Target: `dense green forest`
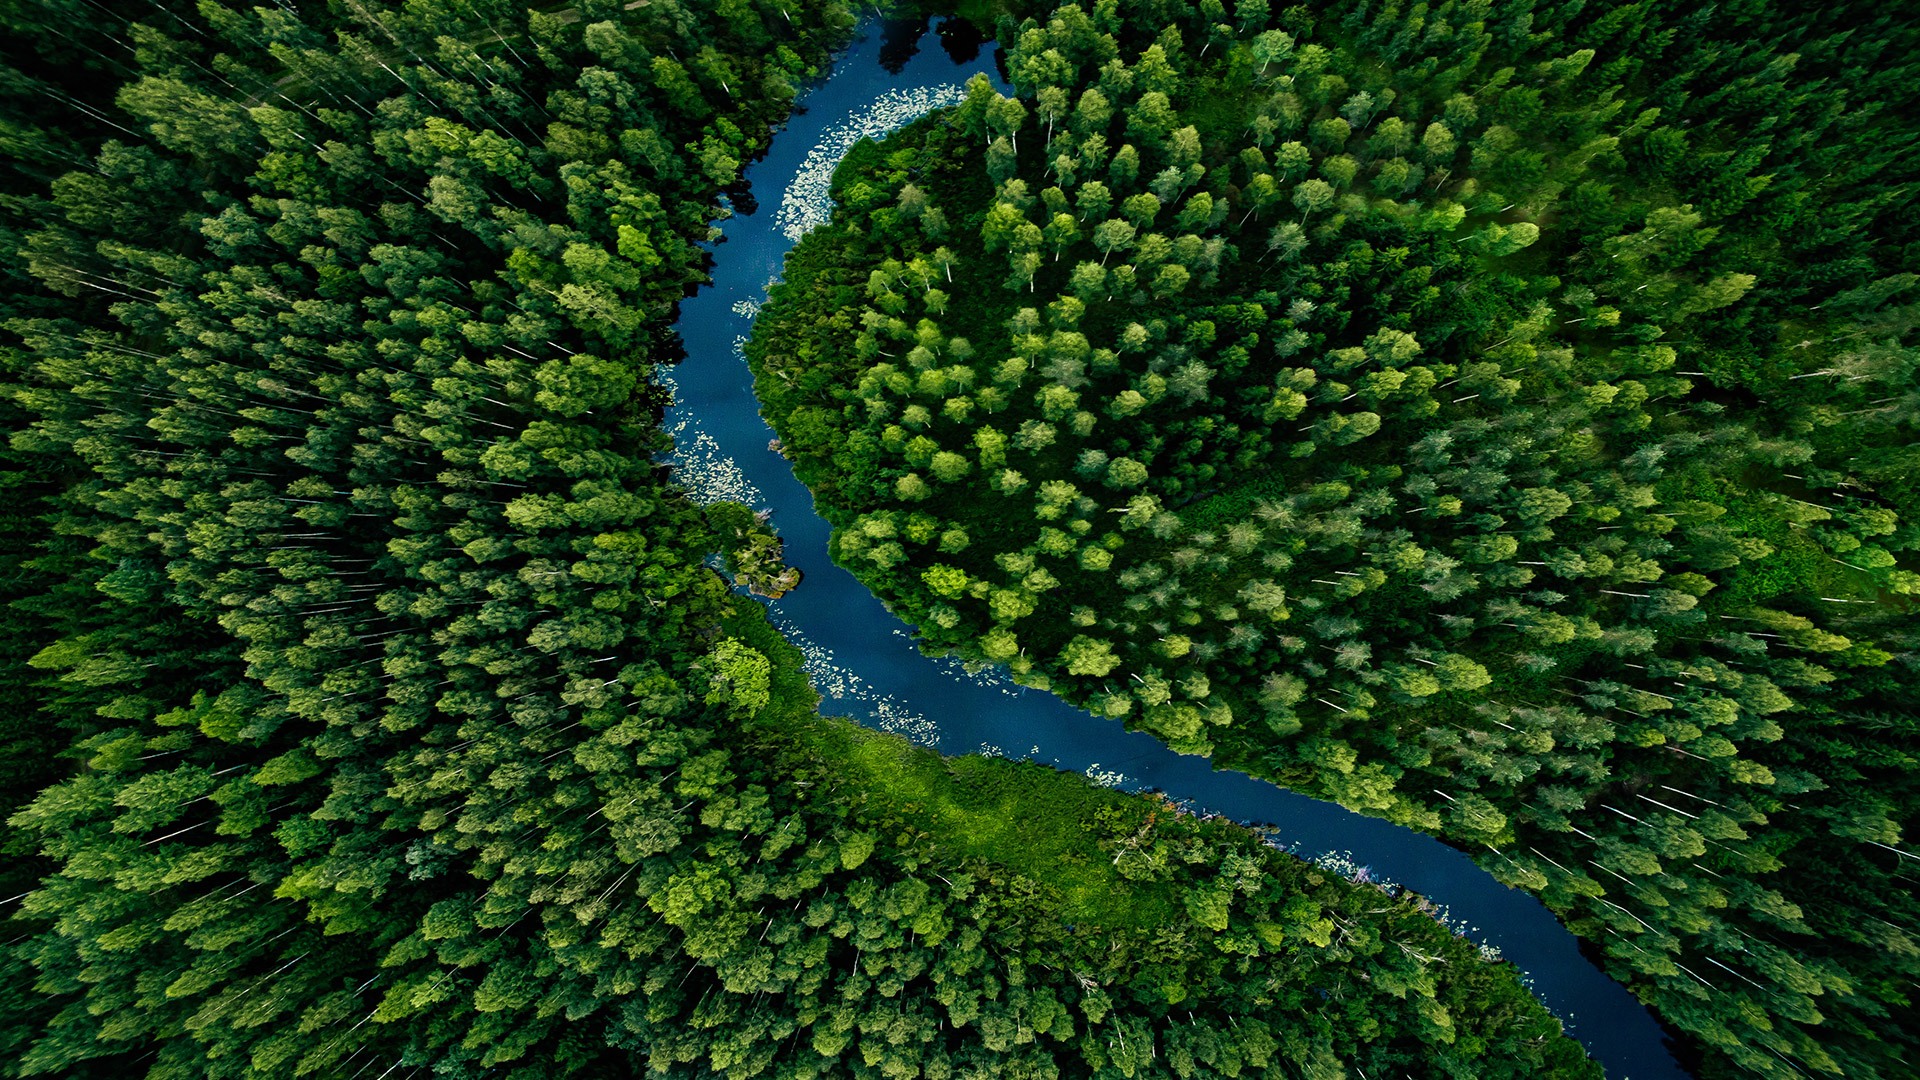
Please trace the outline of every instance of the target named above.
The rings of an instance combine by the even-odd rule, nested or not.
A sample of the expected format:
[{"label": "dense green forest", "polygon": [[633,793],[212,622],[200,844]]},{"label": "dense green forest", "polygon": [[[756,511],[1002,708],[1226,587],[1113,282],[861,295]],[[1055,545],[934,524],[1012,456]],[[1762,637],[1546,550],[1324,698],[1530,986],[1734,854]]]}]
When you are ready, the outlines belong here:
[{"label": "dense green forest", "polygon": [[666,473],[655,365],[675,361],[674,304],[701,281],[722,197],[856,21],[840,3],[589,1],[532,12],[503,0],[342,0],[324,5],[42,0],[0,7],[0,274],[4,634],[0,744],[7,935],[0,957],[0,1075],[84,1078],[716,1076],[1598,1076],[1515,974],[1436,921],[1422,900],[1345,879],[1279,853],[1249,831],[1033,765],[941,757],[818,715],[797,653],[729,582],[769,593],[791,586],[774,538],[746,506],[694,504]]},{"label": "dense green forest", "polygon": [[796,248],[748,347],[765,411],[835,528],[834,555],[918,627],[924,647],[990,663],[1187,752],[1449,839],[1502,880],[1536,892],[1664,1019],[1691,1038],[1706,1075],[1908,1077],[1919,1067],[1920,904],[1906,832],[1920,803],[1920,636],[1913,616],[1920,542],[1920,18],[1904,5],[1460,0],[1302,5],[1098,1],[1000,25],[1014,98],[977,79],[965,103],[848,158],[835,179],[836,219]]}]

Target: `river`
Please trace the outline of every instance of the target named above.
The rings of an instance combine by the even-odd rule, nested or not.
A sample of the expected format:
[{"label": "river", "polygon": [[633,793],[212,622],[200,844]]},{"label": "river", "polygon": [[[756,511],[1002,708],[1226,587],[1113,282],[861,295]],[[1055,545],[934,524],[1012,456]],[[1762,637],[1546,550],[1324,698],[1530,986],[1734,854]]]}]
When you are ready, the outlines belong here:
[{"label": "river", "polygon": [[739,347],[794,238],[824,215],[826,182],[834,162],[862,134],[877,135],[956,97],[962,82],[984,71],[1007,93],[988,51],[957,61],[929,31],[902,65],[911,35],[885,43],[873,23],[866,34],[840,57],[831,75],[807,91],[795,116],[745,174],[759,207],[722,222],[724,240],[714,246],[713,284],[681,304],[678,325],[689,359],[662,376],[676,391],[666,424],[676,433],[676,475],[704,498],[735,498],[772,511],[789,561],[806,575],[798,590],[767,605],[774,620],[804,652],[825,713],[846,716],[950,753],[986,752],[1049,763],[1129,790],[1156,789],[1200,812],[1276,827],[1279,840],[1303,857],[1415,890],[1441,906],[1458,932],[1498,951],[1526,974],[1529,987],[1616,1080],[1677,1080],[1686,1076],[1665,1047],[1663,1029],[1640,1003],[1581,954],[1578,942],[1535,897],[1497,882],[1466,855],[1429,836],[1175,754],[1155,740],[988,673],[977,675],[919,653],[907,628],[826,552],[830,526],[812,511],[812,497],[773,450]]}]

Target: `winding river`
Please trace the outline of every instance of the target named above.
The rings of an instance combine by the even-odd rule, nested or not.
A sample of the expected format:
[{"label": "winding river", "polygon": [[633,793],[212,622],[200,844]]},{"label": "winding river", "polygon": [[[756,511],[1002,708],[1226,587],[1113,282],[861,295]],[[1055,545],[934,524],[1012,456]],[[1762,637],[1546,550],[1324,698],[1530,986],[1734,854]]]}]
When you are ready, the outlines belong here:
[{"label": "winding river", "polygon": [[827,558],[829,528],[784,459],[772,450],[739,346],[795,238],[825,217],[827,178],[840,155],[862,135],[876,136],[957,97],[962,82],[984,71],[1007,93],[987,52],[957,62],[929,31],[903,65],[904,39],[885,43],[873,24],[802,101],[802,108],[746,174],[760,207],[724,222],[711,284],[681,305],[678,326],[690,358],[662,376],[675,386],[675,403],[666,423],[675,430],[677,475],[703,498],[733,498],[773,510],[789,562],[806,574],[801,588],[769,605],[771,616],[808,657],[809,674],[825,699],[821,708],[956,754],[980,751],[1045,762],[1127,789],[1157,789],[1201,812],[1277,826],[1278,839],[1300,855],[1376,881],[1397,882],[1434,900],[1459,932],[1498,951],[1526,973],[1531,988],[1615,1079],[1674,1080],[1686,1076],[1665,1048],[1662,1029],[1643,1006],[1581,954],[1577,939],[1532,895],[1499,884],[1467,856],[1433,838],[1171,752],[1152,738],[1072,708],[1055,697],[921,655],[905,626],[854,578]]}]

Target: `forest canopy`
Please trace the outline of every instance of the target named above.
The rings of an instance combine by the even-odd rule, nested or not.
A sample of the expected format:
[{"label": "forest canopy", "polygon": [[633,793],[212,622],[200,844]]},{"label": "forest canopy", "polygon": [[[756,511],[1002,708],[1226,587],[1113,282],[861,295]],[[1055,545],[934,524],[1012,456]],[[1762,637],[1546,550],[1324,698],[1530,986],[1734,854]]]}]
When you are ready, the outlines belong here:
[{"label": "forest canopy", "polygon": [[1197,755],[1452,840],[1503,881],[1535,892],[1604,956],[1606,967],[1690,1039],[1706,1075],[1898,1077],[1913,1073],[1920,919],[1907,834],[1916,810],[1920,423],[1919,19],[1888,5],[1459,2],[1293,5],[1099,1],[1001,22],[1013,97],[976,78],[964,103],[849,157],[835,179],[836,217],[794,251],[748,346],[764,408],[835,528],[834,555],[917,627],[924,649],[1007,666],[1019,679]]},{"label": "forest canopy", "polygon": [[1042,768],[982,759],[947,760],[818,716],[796,652],[740,590],[790,587],[777,539],[748,506],[695,504],[667,472],[657,366],[679,360],[673,309],[705,276],[707,244],[749,161],[856,24],[843,4],[587,0],[534,10],[498,0],[282,5],[43,0],[0,8],[0,294],[5,684],[0,760],[9,936],[0,956],[0,1075],[72,1077],[804,1077],[1396,1075],[1597,1077],[1598,1070],[1502,964],[1434,919],[1424,901],[1321,871],[1238,827]]}]

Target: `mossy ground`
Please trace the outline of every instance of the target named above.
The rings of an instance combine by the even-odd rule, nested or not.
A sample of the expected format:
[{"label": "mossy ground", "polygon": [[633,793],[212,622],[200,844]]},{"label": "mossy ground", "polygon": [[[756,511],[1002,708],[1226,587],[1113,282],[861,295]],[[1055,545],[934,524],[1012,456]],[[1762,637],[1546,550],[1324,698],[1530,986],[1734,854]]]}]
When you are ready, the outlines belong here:
[{"label": "mossy ground", "polygon": [[1144,929],[1176,916],[1180,901],[1172,884],[1130,881],[1115,871],[1111,854],[1099,847],[1101,836],[1136,832],[1157,809],[1154,802],[1100,787],[1084,777],[1038,764],[980,755],[945,756],[894,735],[868,730],[849,720],[817,715],[818,697],[802,669],[803,655],[774,628],[760,605],[741,598],[724,624],[725,633],[751,645],[773,661],[772,700],[756,717],[757,724],[798,742],[802,752],[828,765],[846,793],[851,788],[864,817],[900,820],[939,839],[942,846],[961,858],[982,860],[1057,891],[1061,917],[1069,923]]}]

